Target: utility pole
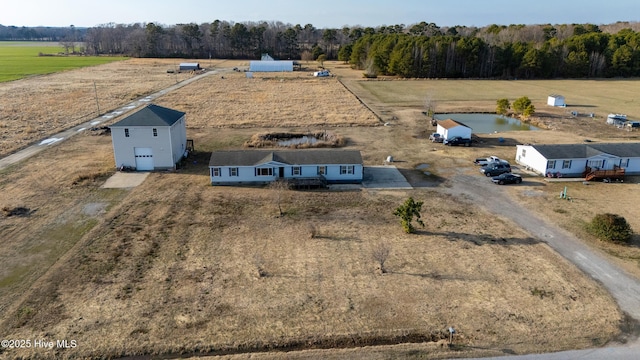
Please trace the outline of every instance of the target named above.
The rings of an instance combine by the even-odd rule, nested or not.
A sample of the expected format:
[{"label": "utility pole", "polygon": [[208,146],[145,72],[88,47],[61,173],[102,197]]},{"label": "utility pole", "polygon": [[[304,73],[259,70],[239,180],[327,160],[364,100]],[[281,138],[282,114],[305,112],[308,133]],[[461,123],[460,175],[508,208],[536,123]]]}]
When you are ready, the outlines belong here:
[{"label": "utility pole", "polygon": [[94,86],[95,98],[97,107],[98,117],[100,114],[100,109],[98,99],[98,97],[96,83],[95,81],[93,82]]}]

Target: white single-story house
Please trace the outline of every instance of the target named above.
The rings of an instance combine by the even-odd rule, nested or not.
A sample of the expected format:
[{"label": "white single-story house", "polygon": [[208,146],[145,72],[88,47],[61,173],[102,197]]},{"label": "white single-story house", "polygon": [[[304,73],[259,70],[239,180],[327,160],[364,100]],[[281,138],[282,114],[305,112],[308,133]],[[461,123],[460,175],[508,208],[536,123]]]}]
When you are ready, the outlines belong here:
[{"label": "white single-story house", "polygon": [[457,136],[468,139],[471,139],[472,135],[472,129],[466,125],[454,120],[450,119],[437,121],[437,128],[436,132],[442,136],[443,138],[447,140]]},{"label": "white single-story house", "polygon": [[176,164],[185,156],[187,143],[185,113],[153,104],[150,104],[120,121],[110,126],[115,159],[116,167],[127,167],[134,168],[139,171],[144,171],[175,168]]},{"label": "white single-story house", "polygon": [[299,150],[251,150],[217,151],[212,153],[209,165],[210,171],[211,185],[265,184],[280,179],[294,180],[311,179],[321,179],[327,183],[361,183],[363,178],[363,163],[360,151],[344,150],[310,149],[301,149]]},{"label": "white single-story house", "polygon": [[516,162],[530,169],[543,176],[559,174],[564,177],[583,177],[587,168],[594,170],[613,170],[617,168],[625,169],[625,175],[640,175],[640,143],[586,143],[581,144],[535,145],[517,145],[516,156]]},{"label": "white single-story house", "polygon": [[180,71],[187,71],[200,70],[201,68],[199,64],[200,63],[180,63],[179,68]]},{"label": "white single-story house", "polygon": [[548,98],[547,105],[551,106],[555,106],[562,107],[566,106],[565,99],[565,97],[561,95],[556,94],[552,94],[548,96]]}]

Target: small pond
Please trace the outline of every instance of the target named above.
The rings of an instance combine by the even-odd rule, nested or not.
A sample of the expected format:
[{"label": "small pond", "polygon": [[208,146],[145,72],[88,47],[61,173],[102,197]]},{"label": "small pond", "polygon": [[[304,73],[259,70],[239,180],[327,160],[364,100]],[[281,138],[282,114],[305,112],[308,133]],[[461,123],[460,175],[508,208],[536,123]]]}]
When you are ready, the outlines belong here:
[{"label": "small pond", "polygon": [[522,122],[515,118],[508,117],[491,114],[467,113],[449,113],[445,114],[437,114],[433,117],[438,120],[452,119],[460,122],[472,128],[474,133],[484,133],[484,134],[497,132],[516,131],[541,130],[539,128]]},{"label": "small pond", "polygon": [[296,137],[285,140],[280,140],[276,142],[280,146],[287,146],[306,144],[314,144],[319,141],[316,137],[312,136],[304,136],[300,137]]}]

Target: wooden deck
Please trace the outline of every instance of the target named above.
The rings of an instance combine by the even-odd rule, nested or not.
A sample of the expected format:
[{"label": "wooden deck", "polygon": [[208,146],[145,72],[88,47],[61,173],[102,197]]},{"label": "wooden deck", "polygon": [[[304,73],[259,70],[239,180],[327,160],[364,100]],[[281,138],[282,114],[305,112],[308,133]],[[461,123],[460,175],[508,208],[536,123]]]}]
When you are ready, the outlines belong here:
[{"label": "wooden deck", "polygon": [[611,170],[594,170],[587,168],[584,175],[586,181],[598,180],[607,179],[620,179],[624,178],[625,174],[625,169],[616,166]]}]

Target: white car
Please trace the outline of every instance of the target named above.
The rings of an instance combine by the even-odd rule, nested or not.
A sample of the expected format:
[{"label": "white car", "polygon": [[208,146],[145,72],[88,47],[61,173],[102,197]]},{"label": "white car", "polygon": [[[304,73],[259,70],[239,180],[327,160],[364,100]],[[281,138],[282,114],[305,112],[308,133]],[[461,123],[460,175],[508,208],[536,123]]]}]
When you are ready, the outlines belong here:
[{"label": "white car", "polygon": [[330,74],[328,70],[323,70],[315,72],[314,71],[314,76],[317,77],[326,77],[330,76]]}]

